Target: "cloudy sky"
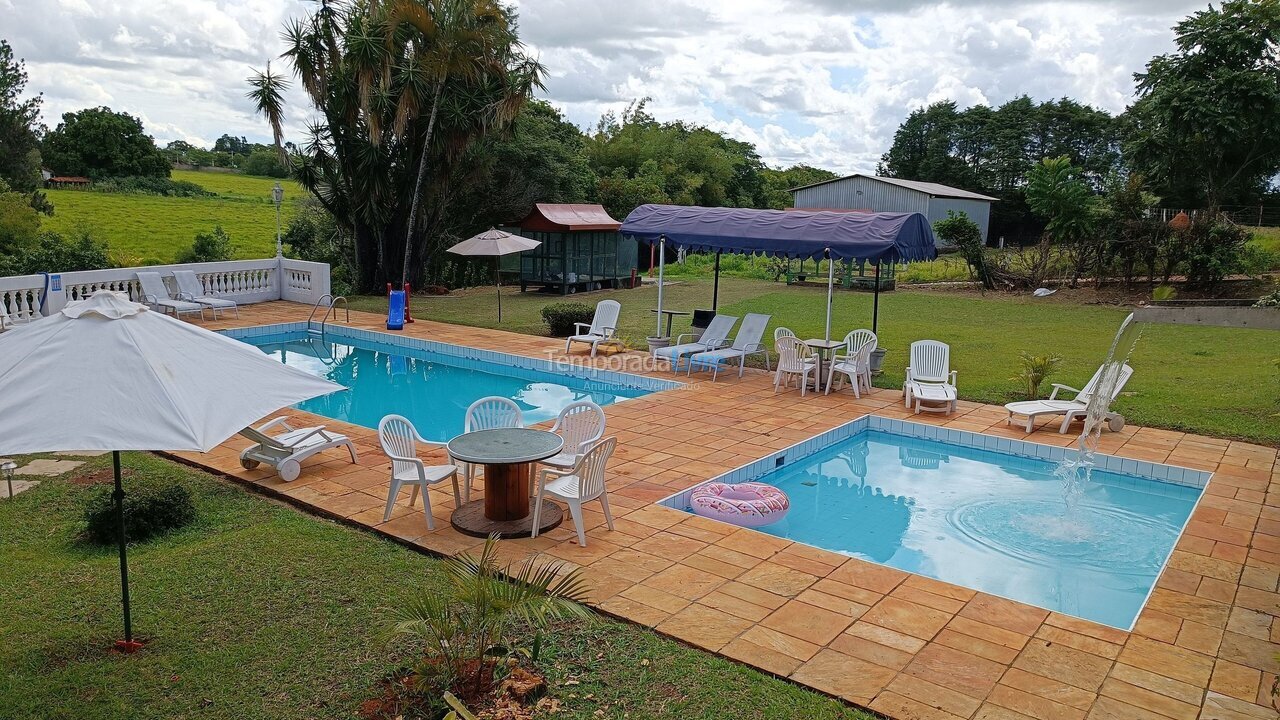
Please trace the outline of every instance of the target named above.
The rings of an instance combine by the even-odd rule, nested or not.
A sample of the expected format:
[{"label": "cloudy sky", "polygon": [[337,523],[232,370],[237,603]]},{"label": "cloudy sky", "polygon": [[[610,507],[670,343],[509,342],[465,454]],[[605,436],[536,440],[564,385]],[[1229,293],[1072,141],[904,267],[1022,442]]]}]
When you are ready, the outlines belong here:
[{"label": "cloudy sky", "polygon": [[[548,69],[546,97],[583,128],[592,125],[604,110],[623,108],[632,98],[651,97],[650,110],[659,118],[698,122],[754,143],[770,165],[807,163],[842,171],[871,171],[905,113],[930,102],[948,98],[962,105],[997,104],[1023,93],[1040,100],[1069,96],[1113,112],[1121,112],[1132,97],[1132,76],[1152,55],[1172,49],[1171,25],[1205,3],[1200,0],[1096,0],[1080,2],[859,0],[519,0],[521,37]],[[138,115],[160,143],[179,138],[206,146],[226,132],[266,142],[265,127],[245,98],[245,77],[283,49],[277,33],[286,19],[304,14],[309,4],[295,0],[0,0],[0,33],[27,62],[31,90],[45,93],[45,122],[53,127],[63,112],[102,104]],[[296,96],[290,121],[296,137],[308,115]]]}]

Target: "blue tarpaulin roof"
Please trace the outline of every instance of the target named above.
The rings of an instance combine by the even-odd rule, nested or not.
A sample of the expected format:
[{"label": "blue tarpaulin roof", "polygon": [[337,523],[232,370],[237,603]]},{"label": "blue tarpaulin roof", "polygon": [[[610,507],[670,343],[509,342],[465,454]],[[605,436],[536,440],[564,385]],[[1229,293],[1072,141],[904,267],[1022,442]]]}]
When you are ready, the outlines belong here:
[{"label": "blue tarpaulin roof", "polygon": [[788,211],[645,204],[631,212],[621,226],[619,233],[652,243],[665,236],[669,246],[695,251],[759,254],[796,258],[821,258],[828,249],[832,257],[843,260],[898,262],[930,260],[936,257],[935,237],[927,220],[921,213],[869,213],[817,211]]}]

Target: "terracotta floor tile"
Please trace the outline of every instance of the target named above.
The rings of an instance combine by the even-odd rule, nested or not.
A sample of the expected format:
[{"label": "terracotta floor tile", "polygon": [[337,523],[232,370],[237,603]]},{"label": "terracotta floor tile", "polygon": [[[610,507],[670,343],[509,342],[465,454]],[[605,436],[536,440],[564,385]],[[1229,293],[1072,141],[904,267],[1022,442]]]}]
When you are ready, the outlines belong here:
[{"label": "terracotta floor tile", "polygon": [[678,612],[656,626],[657,630],[713,652],[718,650],[751,626],[752,622],[703,605],[693,604]]},{"label": "terracotta floor tile", "polygon": [[932,639],[948,622],[952,618],[950,614],[892,596],[888,596],[875,605],[861,617],[861,621],[876,625],[924,640]]},{"label": "terracotta floor tile", "polygon": [[823,650],[792,673],[791,679],[859,704],[868,704],[893,678],[895,671],[829,649]]},{"label": "terracotta floor tile", "polygon": [[744,631],[740,637],[756,645],[770,649],[801,661],[806,661],[814,656],[821,648],[817,645],[771,629],[756,625]]},{"label": "terracotta floor tile", "polygon": [[1068,647],[1032,638],[1012,666],[1045,677],[1053,678],[1083,689],[1095,692],[1101,685],[1111,667],[1111,660]]},{"label": "terracotta floor tile", "polygon": [[663,591],[690,601],[694,600],[706,594],[725,582],[724,578],[706,573],[698,568],[677,564],[658,573],[645,581],[647,587]]},{"label": "terracotta floor tile", "polygon": [[738,582],[762,589],[775,594],[787,597],[794,597],[818,580],[815,576],[766,561],[752,568],[737,578]]},{"label": "terracotta floor tile", "polygon": [[870,590],[883,595],[890,592],[907,578],[907,573],[885,566],[867,562],[853,558],[827,575],[827,579]]},{"label": "terracotta floor tile", "polygon": [[958,632],[949,628],[944,628],[934,639],[938,644],[973,654],[988,660],[1007,665],[1013,662],[1018,653],[1017,649],[1011,648]]},{"label": "terracotta floor tile", "polygon": [[1087,711],[1096,699],[1096,693],[1064,683],[1059,680],[1044,677],[1015,668],[1010,668],[1001,678],[999,685],[1013,688],[1032,695],[1050,700],[1056,703]]},{"label": "terracotta floor tile", "polygon": [[936,700],[928,702],[905,696],[891,690],[884,690],[870,703],[870,708],[881,714],[896,718],[909,718],[913,720],[958,720],[969,717],[968,713],[961,715],[949,713],[934,704]]},{"label": "terracotta floor tile", "polygon": [[604,611],[638,624],[652,628],[667,618],[671,614],[645,604],[635,601],[620,595],[614,595],[597,606]]},{"label": "terracotta floor tile", "polygon": [[767,672],[784,677],[788,676],[798,668],[802,661],[773,649],[753,643],[743,637],[739,637],[722,648],[720,653],[730,658],[761,669]]},{"label": "terracotta floor tile", "polygon": [[1048,616],[1048,611],[979,592],[959,613],[960,616],[1026,635],[1033,635],[1040,625]]},{"label": "terracotta floor tile", "polygon": [[872,641],[913,655],[921,650],[926,645],[926,641],[903,633],[859,620],[846,629],[845,633],[857,637]]},{"label": "terracotta floor tile", "polygon": [[801,602],[797,600],[787,603],[763,620],[761,625],[819,645],[826,645],[843,631],[852,622],[852,618],[845,615]]},{"label": "terracotta floor tile", "polygon": [[1118,700],[1127,704],[1143,708],[1175,720],[1196,720],[1199,714],[1199,705],[1186,703],[1152,691],[1126,683],[1111,676],[1104,683],[1100,691],[1100,695]]},{"label": "terracotta floor tile", "polygon": [[906,667],[913,657],[912,653],[884,645],[852,634],[843,633],[830,642],[829,646],[836,651],[871,662],[878,665],[896,670],[900,670]]},{"label": "terracotta floor tile", "polygon": [[689,604],[688,600],[643,584],[636,584],[622,591],[619,596],[623,598],[648,605],[669,615],[678,612],[683,609]]},{"label": "terracotta floor tile", "polygon": [[751,603],[740,598],[715,590],[698,599],[697,603],[755,622],[761,621],[771,613],[771,609]]},{"label": "terracotta floor tile", "polygon": [[918,653],[902,672],[951,689],[981,700],[989,693],[1006,669],[1005,665],[937,644],[930,644]]}]

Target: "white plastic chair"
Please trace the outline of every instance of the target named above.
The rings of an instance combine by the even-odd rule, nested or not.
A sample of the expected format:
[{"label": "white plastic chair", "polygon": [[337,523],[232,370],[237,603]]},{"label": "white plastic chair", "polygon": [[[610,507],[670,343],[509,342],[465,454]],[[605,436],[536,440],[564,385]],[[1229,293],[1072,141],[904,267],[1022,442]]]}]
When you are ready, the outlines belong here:
[{"label": "white plastic chair", "polygon": [[596,499],[600,500],[608,529],[612,531],[614,527],[608,502],[605,481],[605,467],[616,446],[616,438],[611,437],[599,442],[579,458],[574,467],[566,471],[543,469],[539,475],[538,490],[534,505],[533,528],[533,538],[538,535],[543,496],[550,496],[567,503],[576,528],[579,546],[586,546],[582,504]]},{"label": "white plastic chair", "polygon": [[775,344],[783,337],[796,337],[793,331],[785,327],[776,327],[774,333],[774,338]]},{"label": "white plastic chair", "polygon": [[568,469],[576,465],[578,458],[604,436],[606,421],[604,411],[599,405],[591,401],[579,401],[565,406],[559,414],[551,431],[561,436],[564,440],[564,446],[559,454],[541,461],[545,465],[560,469]]},{"label": "white plastic chair", "polygon": [[589,344],[591,349],[590,356],[596,357],[598,345],[611,340],[616,332],[620,310],[620,303],[613,300],[603,300],[597,304],[591,325],[583,323],[575,323],[576,333],[566,340],[565,353],[569,352],[572,343],[577,342]]},{"label": "white plastic chair", "polygon": [[443,443],[433,443],[422,438],[408,419],[398,415],[387,415],[380,422],[378,428],[379,441],[384,452],[391,459],[390,484],[383,522],[390,520],[396,498],[404,485],[412,485],[412,490],[409,505],[413,506],[420,491],[423,499],[423,509],[428,530],[435,530],[428,488],[433,485],[452,478],[455,504],[459,504],[458,466],[452,464],[427,466],[417,457],[416,444],[420,443],[436,447],[443,447]]},{"label": "white plastic chair", "polygon": [[957,372],[949,367],[949,346],[939,341],[929,340],[921,340],[912,343],[910,347],[910,364],[906,369],[903,390],[905,407],[910,408],[913,397],[913,389],[915,385],[935,385],[950,390],[951,396],[955,394]]},{"label": "white plastic chair", "polygon": [[[495,396],[478,399],[467,408],[464,421],[464,432],[503,428],[514,428],[523,427],[522,413],[518,405],[511,399]],[[475,470],[473,463],[461,462],[464,474],[463,502],[469,502]]]},{"label": "white plastic chair", "polygon": [[864,388],[870,391],[870,355],[877,345],[878,339],[874,332],[864,329],[859,329],[848,333],[844,339],[845,353],[833,355],[826,381],[826,395],[831,392],[833,379],[840,372],[839,382],[841,388],[847,376],[851,382],[856,399],[860,397],[860,391]]},{"label": "white plastic chair", "polygon": [[775,374],[774,391],[776,395],[780,385],[788,386],[792,375],[798,376],[802,398],[806,393],[809,381],[818,382],[817,365],[812,351],[807,344],[793,336],[783,336],[776,341],[775,350],[778,356],[777,370]]},{"label": "white plastic chair", "polygon": [[197,303],[211,309],[215,321],[220,311],[233,310],[238,318],[238,306],[235,301],[210,295],[204,291],[204,286],[193,270],[175,270],[173,275],[179,289],[178,299]]}]

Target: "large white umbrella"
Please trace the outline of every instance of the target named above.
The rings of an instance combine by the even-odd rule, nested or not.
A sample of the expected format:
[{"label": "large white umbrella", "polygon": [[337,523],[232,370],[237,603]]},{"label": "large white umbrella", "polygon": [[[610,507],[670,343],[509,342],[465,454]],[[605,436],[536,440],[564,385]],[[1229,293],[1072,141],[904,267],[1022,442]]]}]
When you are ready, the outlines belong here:
[{"label": "large white umbrella", "polygon": [[130,450],[208,451],[254,421],[285,406],[345,388],[274,360],[257,348],[154,311],[105,289],[52,315],[0,336],[0,455],[56,451],[112,450],[113,456],[125,633],[122,647],[135,650],[129,613],[127,567],[119,451]]},{"label": "large white umbrella", "polygon": [[522,252],[536,248],[542,243],[539,241],[491,228],[490,230],[480,233],[449,248],[448,252],[465,256],[495,256],[495,280],[498,292],[498,320],[501,321],[501,303],[500,278],[497,257]]}]

